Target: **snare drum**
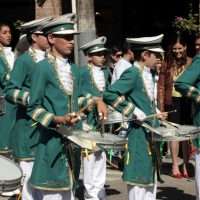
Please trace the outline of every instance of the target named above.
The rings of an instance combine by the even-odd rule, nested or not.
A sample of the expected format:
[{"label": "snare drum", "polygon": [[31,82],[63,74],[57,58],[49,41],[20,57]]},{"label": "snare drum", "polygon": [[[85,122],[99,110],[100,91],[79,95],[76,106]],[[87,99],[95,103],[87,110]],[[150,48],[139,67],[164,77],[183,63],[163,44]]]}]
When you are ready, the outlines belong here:
[{"label": "snare drum", "polygon": [[12,191],[17,189],[21,187],[22,172],[19,166],[14,163],[14,162],[9,159],[5,157],[0,155],[0,193]]},{"label": "snare drum", "polygon": [[90,142],[96,143],[96,145],[100,148],[107,150],[111,149],[116,150],[124,150],[127,143],[127,139],[126,138],[122,138],[118,136],[113,134],[105,133],[101,134],[100,132],[94,131],[84,132],[86,131],[74,131],[73,133],[79,138],[85,140],[92,141]]},{"label": "snare drum", "polygon": [[163,127],[153,128],[160,134],[155,134],[153,135],[153,139],[157,141],[181,141],[193,139],[197,138],[200,134],[200,128],[195,126],[187,125],[179,125],[176,127]]}]

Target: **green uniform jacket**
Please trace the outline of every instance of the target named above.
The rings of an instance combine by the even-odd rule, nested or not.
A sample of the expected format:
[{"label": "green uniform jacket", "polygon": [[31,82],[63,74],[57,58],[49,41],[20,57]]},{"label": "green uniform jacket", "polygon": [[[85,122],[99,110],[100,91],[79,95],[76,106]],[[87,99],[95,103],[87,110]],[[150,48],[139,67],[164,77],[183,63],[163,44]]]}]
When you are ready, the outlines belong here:
[{"label": "green uniform jacket", "polygon": [[[102,97],[102,92],[100,91],[99,90],[94,81],[94,76],[93,78],[92,70],[90,66],[80,67],[80,90],[83,96],[79,97],[79,106],[83,106],[83,104],[85,105],[89,102],[85,101],[85,102],[81,100],[86,98],[85,97],[95,96],[96,97]],[[94,109],[92,111],[88,113],[87,118],[87,123],[95,129],[96,126],[98,122],[98,116],[96,108],[92,108]],[[109,84],[108,81],[109,75],[109,71],[107,67],[105,67],[101,70],[103,70],[105,79],[106,86],[105,90],[107,88]]]},{"label": "green uniform jacket", "polygon": [[[135,185],[148,186],[154,184],[154,178],[155,170],[154,157],[152,153],[150,142],[150,134],[143,128],[133,123],[130,123],[128,133],[128,150],[126,156],[124,169],[123,174],[123,180],[128,184]],[[103,97],[104,101],[120,112],[127,116],[131,115],[133,112],[136,105],[139,108],[147,115],[155,113],[155,111],[149,98],[147,95],[141,73],[136,67],[131,67],[124,72],[119,79],[113,84],[104,92]],[[153,125],[151,121],[149,123]]]},{"label": "green uniform jacket", "polygon": [[[193,121],[194,125],[199,126],[200,126],[200,55],[198,55],[194,57],[192,63],[178,78],[175,82],[175,89],[181,93],[182,95],[187,97],[193,99],[195,108],[194,110],[195,110]],[[199,148],[200,148],[200,138],[194,140],[194,145]]]},{"label": "green uniform jacket", "polygon": [[[0,116],[0,128],[1,126],[0,136],[1,140],[0,141],[0,153],[2,154],[6,154],[10,152],[11,152],[10,143],[10,136],[15,123],[16,117],[16,107],[12,102],[5,100],[5,111],[6,113],[4,115]],[[8,67],[8,63],[0,51],[0,85],[1,95],[3,94],[5,97],[5,93],[4,90],[10,77],[10,70]]]},{"label": "green uniform jacket", "polygon": [[30,85],[31,81],[31,77],[36,64],[33,59],[33,58],[28,51],[23,54],[16,60],[14,68],[11,74],[11,77],[9,81],[5,90],[7,100],[13,102],[11,103],[17,104],[17,113],[16,122],[14,127],[14,131],[12,131],[11,138],[11,147],[13,151],[13,154],[16,159],[23,160],[30,160],[34,159],[35,151],[35,146],[38,141],[38,134],[36,134],[37,130],[36,126],[30,126],[33,124],[32,120],[26,113],[26,107],[28,102]]},{"label": "green uniform jacket", "polygon": [[[28,107],[28,113],[31,118],[38,123],[40,134],[40,140],[38,145],[37,150],[35,161],[30,182],[33,187],[44,190],[58,190],[58,191],[71,189],[72,185],[72,179],[70,171],[69,162],[68,148],[67,148],[70,143],[62,138],[58,133],[51,129],[52,125],[52,120],[55,115],[61,116],[74,111],[78,111],[78,101],[79,87],[78,89],[79,73],[77,65],[71,65],[72,74],[73,78],[73,93],[71,94],[65,91],[59,79],[56,69],[56,65],[53,59],[48,58],[38,63],[34,71],[33,78],[31,83],[30,96],[30,103]],[[73,165],[72,168],[74,170]]]}]

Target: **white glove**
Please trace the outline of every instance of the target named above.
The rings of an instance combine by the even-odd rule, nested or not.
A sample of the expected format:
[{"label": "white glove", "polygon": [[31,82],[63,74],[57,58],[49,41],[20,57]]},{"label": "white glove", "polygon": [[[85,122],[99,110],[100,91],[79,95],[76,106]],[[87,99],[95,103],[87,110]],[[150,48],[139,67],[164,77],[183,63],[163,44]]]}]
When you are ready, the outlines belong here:
[{"label": "white glove", "polygon": [[137,107],[136,106],[133,112],[133,113],[136,117],[137,120],[142,121],[146,118],[146,114],[140,109]]}]

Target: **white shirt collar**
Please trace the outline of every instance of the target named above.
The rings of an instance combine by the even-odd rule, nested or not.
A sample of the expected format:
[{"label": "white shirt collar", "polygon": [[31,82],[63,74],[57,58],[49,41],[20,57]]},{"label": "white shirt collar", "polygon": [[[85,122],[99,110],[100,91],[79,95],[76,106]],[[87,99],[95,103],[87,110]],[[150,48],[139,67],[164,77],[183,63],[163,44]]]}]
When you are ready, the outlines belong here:
[{"label": "white shirt collar", "polygon": [[117,62],[121,61],[120,62],[122,61],[126,63],[128,64],[126,65],[131,65],[132,66],[131,62],[130,62],[127,60],[123,58],[122,58]]},{"label": "white shirt collar", "polygon": [[151,71],[151,69],[149,67],[145,66],[144,65],[144,70],[150,73]]},{"label": "white shirt collar", "polygon": [[134,66],[140,69],[141,69],[141,67],[138,61],[135,61],[134,64]]},{"label": "white shirt collar", "polygon": [[138,61],[135,61],[134,64],[134,66],[143,71],[151,72],[151,69],[149,67],[145,66],[144,66],[142,70],[142,68]]},{"label": "white shirt collar", "polygon": [[67,64],[68,63],[68,59],[67,58],[57,57],[56,58],[56,62],[59,64]]},{"label": "white shirt collar", "polygon": [[33,55],[33,59],[34,57],[35,62],[38,62],[44,59],[45,57],[45,53],[47,52],[34,48],[30,47],[29,50]]},{"label": "white shirt collar", "polygon": [[3,49],[5,53],[9,53],[12,52],[12,48],[10,47],[3,47]]},{"label": "white shirt collar", "polygon": [[93,65],[92,64],[92,68],[96,71],[102,71],[102,67],[97,66]]},{"label": "white shirt collar", "polygon": [[45,56],[45,51],[40,50],[38,49],[34,49],[34,50],[36,54],[37,55],[46,57]]}]

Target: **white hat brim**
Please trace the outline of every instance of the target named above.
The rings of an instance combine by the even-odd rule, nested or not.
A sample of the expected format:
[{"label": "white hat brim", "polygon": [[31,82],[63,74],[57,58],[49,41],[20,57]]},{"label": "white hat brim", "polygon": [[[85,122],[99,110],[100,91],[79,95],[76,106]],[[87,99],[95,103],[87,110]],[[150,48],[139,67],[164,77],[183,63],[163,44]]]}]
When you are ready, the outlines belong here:
[{"label": "white hat brim", "polygon": [[148,50],[153,52],[160,53],[164,53],[164,50],[161,48],[149,48]]},{"label": "white hat brim", "polygon": [[44,18],[33,20],[25,23],[20,26],[21,29],[26,29],[30,28],[34,26],[38,26],[44,24],[46,21],[46,23],[50,21],[52,18],[53,17],[44,17]]},{"label": "white hat brim", "polygon": [[138,44],[148,44],[152,43],[161,42],[164,36],[164,34],[161,34],[157,36],[147,37],[131,38],[126,38],[126,41],[131,43]]},{"label": "white hat brim", "polygon": [[107,48],[98,48],[100,49],[91,50],[93,51],[89,52],[89,54],[94,53],[105,51],[107,51]]},{"label": "white hat brim", "polygon": [[60,31],[53,32],[51,33],[57,35],[61,35],[74,34],[79,34],[79,32],[75,30],[64,30]]}]

